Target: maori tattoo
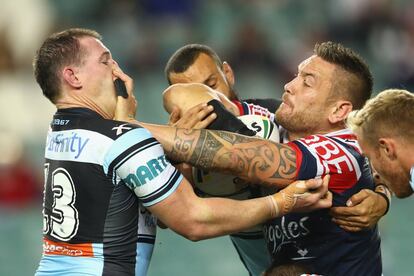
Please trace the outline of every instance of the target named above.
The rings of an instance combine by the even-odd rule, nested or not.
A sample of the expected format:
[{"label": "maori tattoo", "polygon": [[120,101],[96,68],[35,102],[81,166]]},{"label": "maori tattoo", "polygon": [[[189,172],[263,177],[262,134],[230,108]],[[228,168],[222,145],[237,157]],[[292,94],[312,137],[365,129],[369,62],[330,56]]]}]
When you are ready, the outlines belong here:
[{"label": "maori tattoo", "polygon": [[168,154],[175,160],[189,163],[194,166],[207,170],[219,171],[225,173],[239,176],[254,183],[283,186],[293,181],[296,176],[296,153],[290,146],[281,144],[274,143],[270,141],[236,134],[224,131],[200,130],[189,130],[177,129],[175,134],[173,147]]}]

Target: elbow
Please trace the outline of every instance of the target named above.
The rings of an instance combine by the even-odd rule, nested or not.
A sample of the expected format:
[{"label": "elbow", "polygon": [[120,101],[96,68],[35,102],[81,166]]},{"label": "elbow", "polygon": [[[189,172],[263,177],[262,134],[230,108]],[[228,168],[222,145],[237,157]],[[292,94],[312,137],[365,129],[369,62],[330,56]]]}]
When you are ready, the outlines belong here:
[{"label": "elbow", "polygon": [[164,108],[167,113],[171,114],[171,113],[173,109],[176,104],[174,100],[175,100],[173,95],[174,87],[169,86],[163,93],[163,104]]},{"label": "elbow", "polygon": [[187,239],[193,242],[197,242],[205,239],[205,237],[194,232],[195,233],[188,233],[190,234],[183,236]]},{"label": "elbow", "polygon": [[207,234],[207,229],[196,222],[189,222],[188,224],[183,227],[179,234],[183,236],[185,238],[191,241],[196,242],[210,237]]},{"label": "elbow", "polygon": [[202,215],[201,214],[205,213],[196,206],[194,206],[181,221],[177,222],[177,227],[175,231],[187,239],[195,242],[213,237],[218,235],[220,233],[215,233],[218,231],[214,224],[215,223],[211,223],[211,217],[209,220],[208,216]]}]

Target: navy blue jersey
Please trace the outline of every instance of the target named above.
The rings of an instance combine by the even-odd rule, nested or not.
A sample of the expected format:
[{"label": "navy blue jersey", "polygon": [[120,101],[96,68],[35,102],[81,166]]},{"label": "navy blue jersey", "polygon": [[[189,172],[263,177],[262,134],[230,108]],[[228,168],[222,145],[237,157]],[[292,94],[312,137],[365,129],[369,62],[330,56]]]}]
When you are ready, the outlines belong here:
[{"label": "navy blue jersey", "polygon": [[[382,271],[380,244],[380,239],[377,227],[359,232],[347,232],[333,222],[328,210],[320,210],[311,213],[289,214],[277,219],[268,222],[264,229],[264,233],[268,248],[276,265],[295,262],[307,266],[310,272],[325,275],[381,275]],[[345,206],[347,199],[362,189],[374,189],[373,179],[367,159],[362,156],[355,137],[348,129],[324,135],[314,135],[288,143],[296,151],[298,172],[297,178],[302,180],[330,174],[329,190],[333,193],[333,206]]]},{"label": "navy blue jersey", "polygon": [[183,177],[166,159],[162,147],[147,130],[141,127],[111,120],[106,120],[91,110],[80,108],[58,110],[53,119],[47,138],[45,152],[45,184],[43,214],[43,255],[36,275],[145,275],[148,267],[155,239],[156,219],[145,208],[161,201],[174,192]]}]

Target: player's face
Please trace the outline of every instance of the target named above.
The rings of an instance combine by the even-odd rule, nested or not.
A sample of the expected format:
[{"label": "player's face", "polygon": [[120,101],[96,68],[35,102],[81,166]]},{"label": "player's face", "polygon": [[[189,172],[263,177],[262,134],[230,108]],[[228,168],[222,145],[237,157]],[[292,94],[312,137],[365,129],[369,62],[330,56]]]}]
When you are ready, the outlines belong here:
[{"label": "player's face", "polygon": [[319,57],[314,55],[301,63],[298,67],[298,74],[288,83],[284,87],[284,93],[282,97],[283,102],[275,113],[277,121],[286,129],[290,132],[302,135],[307,135],[320,133],[327,124],[328,120],[328,115],[327,100],[330,94],[335,69],[335,65],[327,62]]},{"label": "player's face", "polygon": [[101,41],[91,37],[85,37],[80,39],[80,43],[82,48],[86,49],[86,53],[83,58],[83,62],[79,69],[79,77],[82,84],[82,88],[85,93],[81,96],[86,98],[85,100],[91,101],[100,109],[111,117],[114,115],[116,103],[116,95],[113,82],[114,78],[112,71],[112,66],[115,61],[113,60],[110,52],[107,47],[104,46]]},{"label": "player's face", "polygon": [[229,76],[228,74],[233,74],[228,64],[223,64],[223,69],[219,67],[211,57],[206,54],[201,53],[196,59],[192,65],[185,71],[181,73],[171,73],[169,77],[171,84],[182,83],[201,83],[206,85],[222,93],[232,100],[237,98],[233,89],[233,84],[231,80],[233,76]]},{"label": "player's face", "polygon": [[403,166],[399,163],[398,159],[391,159],[384,154],[384,150],[380,148],[379,144],[375,145],[371,145],[365,140],[361,132],[357,132],[358,141],[361,147],[364,154],[370,161],[372,166],[377,172],[385,181],[396,195],[398,197],[403,198],[409,196],[413,193],[409,183],[409,173],[404,172]]}]

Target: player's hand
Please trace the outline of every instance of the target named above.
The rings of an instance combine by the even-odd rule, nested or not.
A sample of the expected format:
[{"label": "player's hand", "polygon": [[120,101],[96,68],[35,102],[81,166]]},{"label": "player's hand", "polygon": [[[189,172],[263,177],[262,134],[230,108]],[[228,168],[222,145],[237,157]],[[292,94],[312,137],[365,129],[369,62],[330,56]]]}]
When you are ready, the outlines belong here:
[{"label": "player's hand", "polygon": [[387,207],[387,203],[384,198],[373,191],[368,189],[364,189],[351,197],[347,202],[347,207],[337,207],[331,208],[330,214],[333,216],[333,221],[346,231],[355,232],[363,230],[374,226],[384,214]]},{"label": "player's hand", "polygon": [[318,209],[331,207],[332,203],[332,194],[328,190],[328,185],[330,177],[329,174],[322,179],[312,179],[304,181],[295,181],[274,195],[273,196],[277,205],[277,216],[281,216],[291,212],[312,211]]},{"label": "player's hand", "polygon": [[117,102],[114,116],[113,120],[126,121],[134,121],[136,113],[137,106],[137,102],[135,97],[133,93],[134,87],[133,79],[123,72],[120,68],[116,62],[114,62],[112,67],[113,71],[114,80],[117,78],[121,79],[124,83],[128,94],[128,98],[124,98],[120,96],[117,97]]},{"label": "player's hand", "polygon": [[[178,128],[193,129],[202,129],[206,128],[209,124],[215,120],[217,116],[213,111],[214,110],[213,106],[202,103],[195,106],[190,109],[185,113],[177,120],[173,123],[171,125]],[[180,116],[178,115],[173,115],[174,112],[180,112],[173,109],[170,118],[170,122],[174,122],[173,121]]]},{"label": "player's hand", "polygon": [[177,106],[174,106],[172,109],[171,113],[170,113],[168,125],[171,126],[175,126],[181,117],[180,114],[181,111],[180,110]]}]

